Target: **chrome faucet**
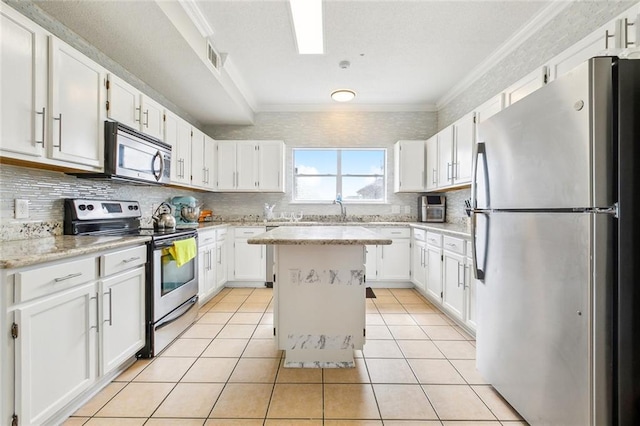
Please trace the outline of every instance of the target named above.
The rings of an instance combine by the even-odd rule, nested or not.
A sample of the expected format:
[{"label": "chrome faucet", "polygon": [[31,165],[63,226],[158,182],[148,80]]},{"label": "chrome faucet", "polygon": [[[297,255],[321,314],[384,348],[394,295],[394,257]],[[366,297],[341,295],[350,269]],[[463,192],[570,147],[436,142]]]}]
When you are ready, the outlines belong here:
[{"label": "chrome faucet", "polygon": [[347,215],[346,209],[343,204],[341,194],[337,194],[337,196],[335,200],[334,198],[333,204],[339,204],[341,209],[341,212],[340,221],[345,221],[346,219],[346,213]]}]

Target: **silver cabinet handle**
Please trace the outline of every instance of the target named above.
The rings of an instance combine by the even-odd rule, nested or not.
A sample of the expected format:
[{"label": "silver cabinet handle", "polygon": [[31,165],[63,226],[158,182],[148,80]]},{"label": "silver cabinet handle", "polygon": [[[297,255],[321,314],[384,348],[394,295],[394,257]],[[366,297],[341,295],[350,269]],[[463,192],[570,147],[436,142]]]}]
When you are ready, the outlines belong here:
[{"label": "silver cabinet handle", "polygon": [[447,180],[451,180],[452,178],[452,171],[450,174],[450,172],[452,169],[452,163],[447,162]]},{"label": "silver cabinet handle", "polygon": [[122,260],[122,263],[128,263],[132,262],[136,260],[138,260],[141,258],[138,256],[134,257],[130,257],[132,258]]},{"label": "silver cabinet handle", "polygon": [[62,113],[59,113],[59,115],[56,119],[56,117],[53,117],[53,121],[54,120],[59,122],[59,144],[57,145],[53,145],[53,147],[57,147],[61,152],[62,144]]},{"label": "silver cabinet handle", "polygon": [[80,273],[74,273],[67,275],[63,277],[59,277],[54,279],[55,282],[60,282],[77,277],[81,276],[82,275],[81,271]]},{"label": "silver cabinet handle", "polygon": [[624,18],[624,48],[627,48],[635,44],[634,42],[630,42],[628,34],[629,34],[629,27],[634,25],[633,21],[632,23],[629,22],[628,18]]},{"label": "silver cabinet handle", "polygon": [[424,255],[424,259],[425,259],[424,263],[425,267],[429,268],[429,260],[428,253],[426,249],[423,249]]},{"label": "silver cabinet handle", "polygon": [[223,248],[219,247],[217,249],[217,263],[220,264],[221,264],[221,253],[222,249]]},{"label": "silver cabinet handle", "polygon": [[435,184],[437,183],[437,169],[433,168],[432,175],[432,183]]},{"label": "silver cabinet handle", "polygon": [[94,329],[98,330],[99,328],[98,323],[99,325],[99,305],[98,294],[96,293],[97,294],[93,297],[90,297],[90,300],[95,300],[96,302],[96,325],[94,326],[90,326],[89,329]]},{"label": "silver cabinet handle", "polygon": [[464,265],[464,281],[463,288],[465,289],[469,287],[471,277],[469,273],[469,267],[468,265]]},{"label": "silver cabinet handle", "polygon": [[140,122],[141,116],[141,107],[136,107],[135,110],[138,113],[134,114],[134,121],[136,122]]},{"label": "silver cabinet handle", "polygon": [[144,111],[143,115],[147,116],[146,117],[146,122],[143,122],[143,125],[148,128],[149,126],[149,113],[148,109]]},{"label": "silver cabinet handle", "polygon": [[[460,266],[465,266],[462,264],[458,263],[458,267],[457,270],[458,276],[457,280],[458,280],[457,286],[459,287],[462,285],[464,289],[464,280],[463,278],[463,282],[460,282]],[[464,268],[462,273],[464,279],[464,270]]]},{"label": "silver cabinet handle", "polygon": [[105,318],[104,323],[108,322],[110,327],[111,325],[112,327],[112,288],[109,288],[108,292],[102,293],[106,296],[107,294],[109,297],[109,308],[108,306],[109,317],[107,321]]},{"label": "silver cabinet handle", "polygon": [[211,271],[213,268],[213,254],[212,250],[209,250],[209,270]]},{"label": "silver cabinet handle", "polygon": [[44,148],[45,138],[45,120],[46,116],[45,114],[46,110],[44,106],[41,112],[37,111],[36,112],[37,115],[42,115],[42,131],[41,135],[42,139],[41,141],[35,140],[36,145],[37,144],[42,144]]},{"label": "silver cabinet handle", "polygon": [[390,233],[394,235],[399,235],[403,233],[399,231],[398,231],[391,231]]}]

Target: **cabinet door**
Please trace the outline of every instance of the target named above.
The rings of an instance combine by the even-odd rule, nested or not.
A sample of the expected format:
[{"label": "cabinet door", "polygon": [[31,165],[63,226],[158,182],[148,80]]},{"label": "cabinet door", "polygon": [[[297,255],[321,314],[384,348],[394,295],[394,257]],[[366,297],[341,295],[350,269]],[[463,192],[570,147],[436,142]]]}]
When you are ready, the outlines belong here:
[{"label": "cabinet door", "polygon": [[164,107],[162,105],[143,94],[141,97],[141,126],[140,130],[145,133],[160,140],[163,140]]},{"label": "cabinet door", "polygon": [[425,188],[427,191],[435,189],[438,187],[438,164],[439,160],[438,153],[438,137],[439,136],[435,135],[426,141],[426,163],[425,172],[426,176]]},{"label": "cabinet door", "polygon": [[480,106],[475,110],[476,118],[476,141],[482,141],[480,134],[479,127],[480,129],[480,123],[489,118],[504,108],[504,94],[500,93],[490,99]]},{"label": "cabinet door", "polygon": [[184,120],[172,113],[167,113],[165,124],[165,142],[172,146],[171,177],[171,182],[181,184],[190,184],[191,180],[191,126]]},{"label": "cabinet door", "polygon": [[251,141],[237,141],[236,146],[236,190],[249,190],[253,191],[258,189],[258,176],[257,171],[258,167],[257,160],[257,146],[255,142]]},{"label": "cabinet door", "polygon": [[444,251],[443,256],[443,305],[454,315],[459,319],[463,321],[464,305],[464,291],[465,287],[464,276],[465,274],[464,269],[465,263],[464,258],[460,255]]},{"label": "cabinet door", "polygon": [[214,243],[199,247],[199,257],[198,261],[199,273],[199,281],[198,290],[200,299],[200,303],[206,302],[207,300],[216,288],[216,264],[215,260],[216,246],[215,241]]},{"label": "cabinet door", "polygon": [[284,143],[281,141],[258,141],[258,159],[259,167],[258,188],[260,191],[279,192],[284,192]]},{"label": "cabinet door", "polygon": [[545,85],[546,84],[547,76],[547,67],[540,67],[518,81],[505,90],[505,106],[509,106]]},{"label": "cabinet door", "polygon": [[138,130],[140,129],[140,117],[141,113],[140,106],[140,102],[141,92],[114,75],[110,73],[107,77],[108,84],[107,95],[108,102],[107,113],[108,118],[121,123]]},{"label": "cabinet door", "polygon": [[44,147],[46,135],[47,79],[48,62],[47,53],[47,33],[32,22],[2,3],[0,11],[0,61],[3,69],[0,73],[2,98],[2,107],[0,111],[0,148],[4,155],[8,153],[18,153],[36,157],[45,155]]},{"label": "cabinet door", "polygon": [[265,281],[266,275],[265,245],[258,245],[248,244],[246,239],[238,239],[235,240],[234,249],[234,279],[238,281]]},{"label": "cabinet door", "polygon": [[378,266],[377,259],[377,246],[373,245],[366,245],[365,248],[365,273],[367,282],[372,281],[376,281],[378,277],[377,266]]},{"label": "cabinet door", "polygon": [[414,240],[411,250],[411,280],[414,285],[421,290],[425,292],[425,281],[426,273],[425,262],[426,246],[423,241]]},{"label": "cabinet door", "polygon": [[449,126],[437,134],[438,142],[438,187],[442,187],[451,186],[453,182],[453,127]]},{"label": "cabinet door", "polygon": [[106,73],[102,67],[58,39],[50,37],[50,96],[52,120],[51,127],[52,143],[50,157],[95,168],[103,168],[104,121],[107,112],[104,106],[103,83]]},{"label": "cabinet door", "polygon": [[96,378],[97,357],[96,357],[98,321],[98,296],[95,282],[62,292],[16,310],[16,322],[19,328],[19,337],[15,340],[16,356],[15,376],[16,384],[16,412],[22,425],[41,424],[47,419],[92,385]]},{"label": "cabinet door", "polygon": [[472,163],[472,155],[475,138],[475,116],[473,112],[465,116],[453,124],[454,142],[454,176],[453,183],[456,185],[471,183]]},{"label": "cabinet door", "polygon": [[426,289],[427,293],[437,300],[442,300],[442,249],[427,245],[426,250],[426,267],[427,271],[426,278]]},{"label": "cabinet door", "polygon": [[215,140],[204,134],[204,164],[203,162],[204,170],[204,188],[211,190],[215,190],[216,186],[215,178],[216,162],[216,147]]},{"label": "cabinet door", "polygon": [[406,281],[410,280],[411,257],[410,248],[410,239],[393,239],[391,245],[382,245],[378,246],[380,254],[379,280],[399,280]]},{"label": "cabinet door", "polygon": [[234,190],[236,187],[236,144],[232,141],[216,141],[217,167],[216,166],[217,179],[217,189],[222,191],[227,190]]},{"label": "cabinet door", "polygon": [[102,364],[101,374],[105,374],[111,371],[136,354],[145,344],[145,267],[140,267],[129,271],[103,280],[102,285],[102,325]]},{"label": "cabinet door", "polygon": [[216,242],[216,255],[217,259],[216,272],[216,287],[219,288],[224,286],[227,280],[227,248],[226,239],[221,239]]},{"label": "cabinet door", "polygon": [[191,153],[191,185],[197,187],[205,187],[205,175],[206,175],[204,162],[205,158],[204,154],[205,150],[205,134],[194,128],[192,130]]},{"label": "cabinet door", "polygon": [[394,162],[395,168],[394,173],[395,177],[394,192],[420,192],[424,190],[425,186],[425,141],[422,140],[408,141],[398,141],[394,146]]},{"label": "cabinet door", "polygon": [[474,276],[472,259],[466,257],[465,262],[465,283],[466,281],[465,296],[466,305],[465,312],[465,324],[474,331],[477,327],[476,320],[477,316],[476,301],[476,297],[477,281]]}]

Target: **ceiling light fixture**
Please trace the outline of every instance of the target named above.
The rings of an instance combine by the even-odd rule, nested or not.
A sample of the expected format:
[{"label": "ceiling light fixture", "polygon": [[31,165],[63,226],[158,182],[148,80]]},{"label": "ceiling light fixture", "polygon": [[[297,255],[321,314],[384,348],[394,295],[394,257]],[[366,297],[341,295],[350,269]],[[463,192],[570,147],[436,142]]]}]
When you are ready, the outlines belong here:
[{"label": "ceiling light fixture", "polygon": [[336,90],[331,93],[331,97],[334,101],[341,102],[348,102],[354,99],[356,95],[356,94],[353,90],[345,89],[338,89],[340,90]]},{"label": "ceiling light fixture", "polygon": [[322,4],[322,0],[289,0],[297,46],[299,54],[324,54]]}]

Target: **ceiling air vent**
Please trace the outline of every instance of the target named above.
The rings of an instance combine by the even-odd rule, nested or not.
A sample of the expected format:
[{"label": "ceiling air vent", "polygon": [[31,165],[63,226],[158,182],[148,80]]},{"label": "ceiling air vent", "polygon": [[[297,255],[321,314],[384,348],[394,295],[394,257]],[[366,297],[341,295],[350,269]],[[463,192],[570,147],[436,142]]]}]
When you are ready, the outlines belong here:
[{"label": "ceiling air vent", "polygon": [[220,54],[217,52],[209,42],[207,42],[207,57],[208,61],[212,64],[215,70],[219,71],[222,67],[222,63]]}]

